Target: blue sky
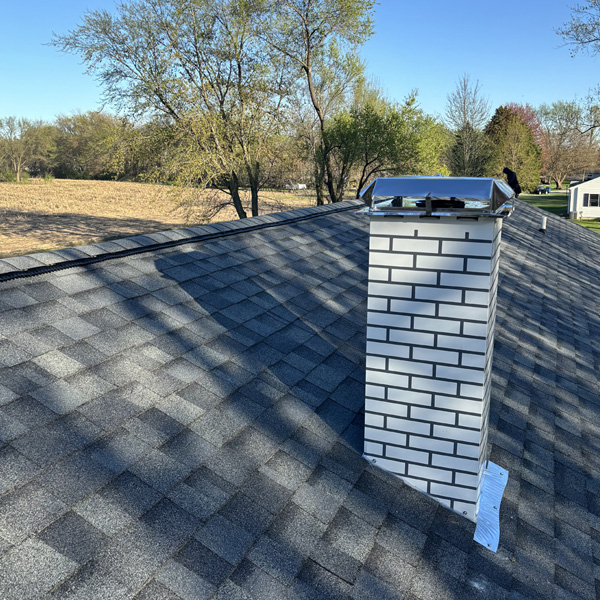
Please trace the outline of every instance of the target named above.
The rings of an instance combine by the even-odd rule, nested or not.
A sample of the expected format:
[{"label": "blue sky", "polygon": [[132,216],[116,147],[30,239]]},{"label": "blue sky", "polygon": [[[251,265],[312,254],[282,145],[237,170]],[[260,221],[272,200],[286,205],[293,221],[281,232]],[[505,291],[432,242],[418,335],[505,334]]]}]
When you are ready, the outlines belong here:
[{"label": "blue sky", "polygon": [[[569,8],[575,1],[504,0],[503,4],[482,0],[424,0],[420,2],[400,0],[381,0],[376,9],[374,36],[365,43],[362,53],[371,74],[391,99],[400,100],[412,90],[418,89],[420,106],[430,114],[443,114],[447,94],[453,90],[459,77],[467,73],[473,82],[478,80],[493,108],[510,101],[534,105],[584,97],[590,88],[600,84],[600,59],[579,55],[573,59],[554,30],[569,19]],[[52,47],[43,45],[51,39],[52,32],[63,33],[76,26],[86,9],[115,8],[114,0],[56,0],[52,1],[30,0],[25,11],[21,3],[12,2],[3,7],[3,17],[0,23],[0,71],[3,75],[0,93],[0,117],[12,115],[51,120],[57,115],[100,108],[101,89],[91,77],[83,74],[84,68],[76,57],[59,53]]]}]

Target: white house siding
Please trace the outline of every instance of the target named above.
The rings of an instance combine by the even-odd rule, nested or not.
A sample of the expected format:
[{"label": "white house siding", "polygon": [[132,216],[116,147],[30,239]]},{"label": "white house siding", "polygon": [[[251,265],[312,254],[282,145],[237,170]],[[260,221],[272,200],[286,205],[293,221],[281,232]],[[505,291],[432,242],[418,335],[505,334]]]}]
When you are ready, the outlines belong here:
[{"label": "white house siding", "polygon": [[[575,185],[569,189],[569,205],[568,210],[570,216],[574,211],[576,214],[576,218],[600,218],[600,177]],[[597,206],[591,206],[596,200],[594,194],[597,198]],[[585,206],[586,200],[587,195],[587,206]]]}]

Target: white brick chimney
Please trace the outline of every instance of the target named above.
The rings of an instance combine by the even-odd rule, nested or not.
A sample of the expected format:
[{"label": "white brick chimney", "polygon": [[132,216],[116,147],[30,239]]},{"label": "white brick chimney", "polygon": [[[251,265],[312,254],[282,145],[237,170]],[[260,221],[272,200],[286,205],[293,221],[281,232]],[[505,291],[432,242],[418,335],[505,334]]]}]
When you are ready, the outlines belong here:
[{"label": "white brick chimney", "polygon": [[381,467],[398,475],[407,483],[431,495],[450,508],[474,520],[482,475],[487,459],[486,451],[499,250],[502,220],[491,218],[454,218],[392,217],[371,219],[369,262],[369,284],[364,455]]},{"label": "white brick chimney", "polygon": [[408,484],[430,495],[449,508],[477,523],[478,505],[487,462],[487,442],[499,254],[502,224],[501,215],[453,216],[450,210],[442,216],[409,212],[404,216],[401,210],[378,213],[371,210],[366,363],[365,434],[364,456],[376,465],[399,476]]}]

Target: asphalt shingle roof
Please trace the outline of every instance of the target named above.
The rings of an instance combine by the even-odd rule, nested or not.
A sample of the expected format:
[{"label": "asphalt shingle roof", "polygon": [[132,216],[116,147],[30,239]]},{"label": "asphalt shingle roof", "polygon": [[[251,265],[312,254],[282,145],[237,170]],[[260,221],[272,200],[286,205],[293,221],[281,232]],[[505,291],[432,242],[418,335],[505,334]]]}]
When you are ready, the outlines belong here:
[{"label": "asphalt shingle roof", "polygon": [[[491,460],[511,472],[501,509],[501,543],[496,555],[473,542],[474,525],[361,459],[362,445],[368,218],[353,211],[331,212],[330,206],[292,214],[317,217],[288,223],[289,214],[258,222],[280,224],[267,229],[243,230],[249,223],[207,228],[205,232],[240,230],[231,235],[0,284],[0,599],[38,598],[111,600],[314,599],[594,599],[600,591],[600,402],[596,370],[600,359],[600,236],[519,202],[503,233],[490,426]],[[0,272],[55,262],[53,256],[2,260]],[[61,259],[98,254],[103,246],[62,253]],[[541,215],[548,216],[547,235],[537,232]],[[168,232],[148,243],[184,237]],[[136,247],[140,240],[103,248]]]}]

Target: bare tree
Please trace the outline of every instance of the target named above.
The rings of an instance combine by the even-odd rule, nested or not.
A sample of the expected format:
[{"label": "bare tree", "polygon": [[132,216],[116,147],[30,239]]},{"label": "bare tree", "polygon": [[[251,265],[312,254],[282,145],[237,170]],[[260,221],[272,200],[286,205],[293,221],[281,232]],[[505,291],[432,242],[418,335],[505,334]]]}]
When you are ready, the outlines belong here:
[{"label": "bare tree", "polygon": [[479,82],[471,83],[469,76],[465,74],[460,78],[454,91],[448,95],[445,114],[445,122],[448,128],[453,132],[455,139],[449,150],[449,161],[452,174],[460,176],[479,176],[483,174],[488,156],[483,129],[490,117],[490,103],[482,94]]},{"label": "bare tree", "polygon": [[[571,20],[556,30],[570,48],[572,57],[579,52],[588,53],[591,57],[600,54],[600,0],[589,0],[584,4],[578,4],[571,8]],[[600,92],[600,88],[596,87],[589,95],[585,103],[585,114],[575,128],[581,133],[587,133],[600,127],[600,108],[597,103],[597,98]]]},{"label": "bare tree", "polygon": [[571,20],[555,31],[565,40],[570,49],[573,56],[579,52],[583,52],[593,55],[600,53],[600,0],[589,0],[584,4],[578,4],[571,8]]},{"label": "bare tree", "polygon": [[446,124],[451,131],[459,131],[463,129],[465,125],[469,125],[475,129],[482,130],[490,118],[490,104],[488,99],[483,96],[479,82],[471,83],[469,75],[464,74],[457,83],[456,89],[451,93],[447,97],[445,116]]},{"label": "bare tree", "polygon": [[558,188],[562,189],[562,183],[568,175],[578,172],[584,172],[593,169],[596,162],[598,149],[596,137],[596,127],[590,127],[590,123],[593,117],[586,108],[574,102],[565,102],[559,101],[549,105],[541,105],[538,112],[542,127],[542,138],[541,142],[543,167],[545,174],[555,180]]}]

